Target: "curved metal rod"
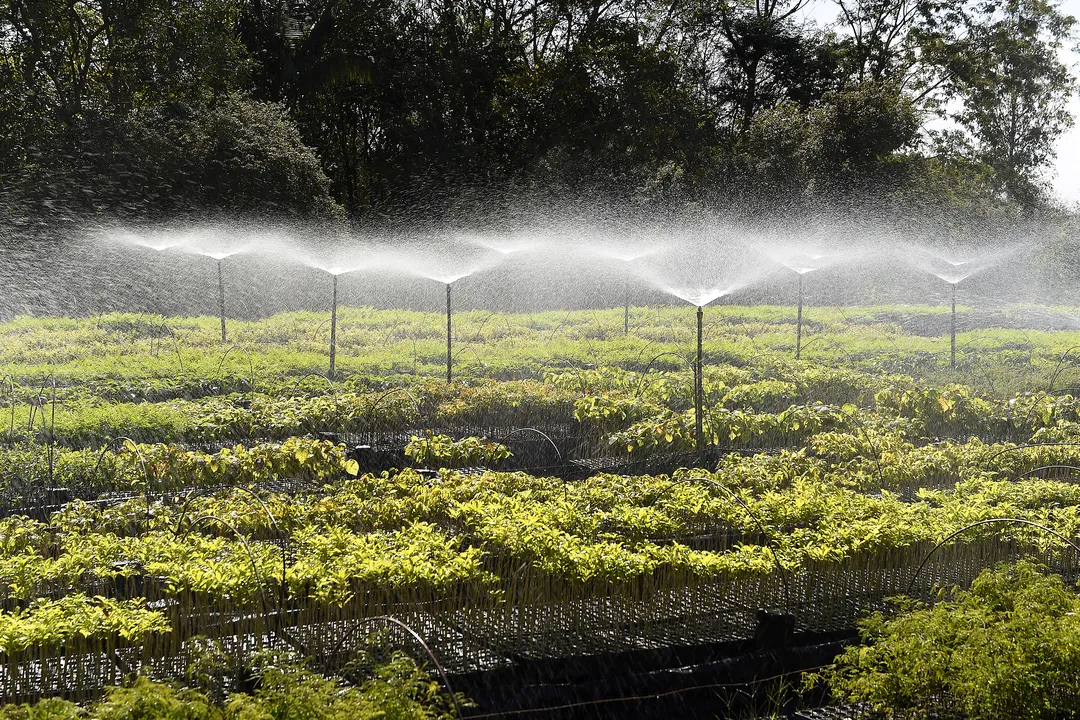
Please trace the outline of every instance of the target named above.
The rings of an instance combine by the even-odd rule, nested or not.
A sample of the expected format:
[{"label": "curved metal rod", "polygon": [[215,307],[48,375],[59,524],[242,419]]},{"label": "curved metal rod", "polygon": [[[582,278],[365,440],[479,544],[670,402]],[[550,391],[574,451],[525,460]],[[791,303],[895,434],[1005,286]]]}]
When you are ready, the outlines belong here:
[{"label": "curved metal rod", "polygon": [[993,349],[1000,349],[1004,344],[999,340],[991,336],[981,335],[975,335],[974,337],[970,338],[965,342],[958,344],[958,349],[962,349],[980,340],[987,340],[994,341],[997,346]]},{"label": "curved metal rod", "polygon": [[729,488],[712,478],[698,476],[674,481],[664,490],[657,495],[655,500],[659,500],[678,486],[688,485],[695,482],[700,482],[719,489],[723,491],[740,506],[757,526],[759,531],[769,547],[780,578],[784,585],[785,593],[785,610],[791,611],[791,595],[790,584],[787,576],[788,572],[779,561],[778,554],[779,547],[758,516],[749,506],[746,502]]},{"label": "curved metal rod", "polygon": [[1025,414],[1024,415],[1024,425],[1029,427],[1031,419],[1031,414],[1039,404],[1041,402],[1045,399],[1050,396],[1050,391],[1041,391],[1036,396],[1032,396],[1035,398]]},{"label": "curved metal rod", "polygon": [[[553,356],[551,360],[545,360],[540,363],[540,369],[554,372],[555,370],[569,371],[573,371],[577,377],[578,382],[583,396],[587,395],[587,388],[585,382],[581,375],[586,371],[576,364],[571,358],[561,356]],[[570,368],[555,368],[551,363],[556,360],[565,363]]]},{"label": "curved metal rod", "polygon": [[[639,380],[637,389],[634,396],[635,399],[641,397],[647,390],[651,388],[653,384],[665,379],[666,376],[662,374],[657,374],[650,379],[647,385],[641,386],[644,382],[644,374]],[[708,404],[707,392],[704,401]]]},{"label": "curved metal rod", "polygon": [[[975,360],[974,366],[981,372],[989,387],[992,393],[996,395],[996,387],[990,374],[986,367],[986,364],[980,360]],[[976,359],[979,355],[974,355]]]},{"label": "curved metal rod", "polygon": [[851,318],[851,314],[847,312],[842,308],[838,307],[834,309],[841,317],[844,322],[850,325],[856,325],[870,330],[878,336],[888,340],[898,354],[902,351],[891,335],[886,333],[879,327],[878,323],[872,323],[868,324],[859,322]]},{"label": "curved metal rod", "polygon": [[[750,365],[753,360],[762,357],[768,357],[777,362],[787,363],[789,359],[772,351],[764,350],[765,351],[758,352],[743,359],[744,367]],[[804,345],[801,350],[805,351],[806,345]]]},{"label": "curved metal rod", "polygon": [[152,333],[150,339],[150,352],[156,357],[154,340],[160,340],[157,344],[157,352],[160,352],[160,345],[164,343],[162,339],[167,332],[175,341],[175,335],[171,327],[168,326],[164,319],[160,325],[155,324],[151,319],[151,329]]},{"label": "curved metal rod", "polygon": [[418,421],[422,414],[421,407],[415,396],[407,389],[403,387],[397,387],[389,390],[380,395],[368,410],[369,413],[373,413],[376,408],[388,397],[396,393],[401,392],[405,394],[411,401],[417,413]]},{"label": "curved metal rod", "polygon": [[316,327],[312,334],[311,338],[311,342],[317,341],[319,333],[320,333],[323,326],[329,322],[329,317],[320,322]]},{"label": "curved metal rod", "polygon": [[11,419],[9,433],[9,445],[14,446],[16,411],[16,394],[14,376],[9,374],[2,378],[7,381],[10,387]]},{"label": "curved metal rod", "polygon": [[524,432],[532,432],[544,438],[553,448],[556,451],[560,465],[562,464],[564,460],[561,452],[558,447],[547,434],[533,427],[524,427],[515,429],[500,439],[495,441],[501,444],[506,440],[514,435]]},{"label": "curved metal rod", "polygon": [[549,336],[548,341],[549,345],[551,343],[554,337],[555,333],[569,322],[570,315],[573,311],[572,310],[567,312],[567,314],[563,321],[558,324],[552,331]]},{"label": "curved metal rod", "polygon": [[[1035,473],[1045,470],[1066,469],[1080,472],[1080,466],[1068,465],[1045,465],[1032,469],[1012,479],[1012,482],[1017,482],[1026,478],[1030,477]],[[1042,479],[1050,479],[1048,478],[1039,478]]]},{"label": "curved metal rod", "polygon": [[1064,442],[1052,442],[1048,443],[1037,443],[1017,445],[1004,449],[992,455],[985,461],[984,470],[990,472],[990,462],[1005,454],[1021,450],[1043,447],[1071,447],[1080,448],[1080,443]]},{"label": "curved metal rod", "polygon": [[[212,520],[219,523],[231,531],[241,543],[247,554],[259,588],[260,600],[265,621],[269,630],[269,606],[266,598],[264,584],[249,542],[234,526],[218,516],[208,514],[204,514],[191,521],[187,531],[182,537],[176,534],[182,542],[191,531],[201,523]],[[283,631],[282,624],[284,619],[280,617],[281,608],[279,610],[276,635],[283,636],[291,646],[295,644]]]},{"label": "curved metal rod", "polygon": [[337,388],[333,381],[327,376],[317,372],[311,371],[313,372],[308,372],[298,378],[294,386],[294,390],[298,390],[301,383],[309,377],[317,377],[326,381],[332,392],[337,393]]},{"label": "curved metal rod", "polygon": [[655,363],[659,358],[667,356],[674,356],[683,361],[692,374],[696,374],[696,369],[693,362],[677,351],[665,351],[653,357],[642,372],[638,383],[638,387],[634,395],[635,398],[640,396],[644,379]]},{"label": "curved metal rod", "polygon": [[471,345],[467,344],[465,346],[459,347],[452,357],[455,359],[460,356],[461,353],[467,350],[472,352],[479,365],[482,369],[486,367],[478,353]]},{"label": "curved metal rod", "polygon": [[160,328],[167,331],[172,340],[174,351],[177,357],[181,373],[185,372],[182,356],[180,352],[178,340],[174,331],[164,321]]},{"label": "curved metal rod", "polygon": [[[55,375],[50,373],[42,384],[37,393],[36,403],[31,403],[31,411],[29,417],[28,431],[32,433],[35,417],[39,414],[36,409],[41,408],[40,413],[42,435],[46,437],[47,454],[49,465],[49,481],[51,486],[54,478],[55,464],[54,450],[55,438],[56,392],[56,380]],[[47,425],[44,411],[45,397],[45,391],[51,382],[52,394],[50,405],[51,420]]]},{"label": "curved metal rod", "polygon": [[[578,375],[579,385],[581,383],[583,395],[586,391],[586,384],[584,380],[581,376],[586,372],[586,369],[577,364],[573,359],[565,356],[560,355],[554,357],[554,359],[564,363],[573,371]],[[545,363],[546,367],[549,364]]]},{"label": "curved metal rod", "polygon": [[1026,519],[1016,518],[990,518],[971,523],[951,533],[935,545],[925,557],[917,568],[907,589],[906,594],[910,596],[920,572],[932,556],[942,547],[952,539],[971,529],[982,525],[993,524],[1020,524],[1034,527],[1056,537],[1067,544],[1080,554],[1080,547],[1064,535],[1050,528]]},{"label": "curved metal rod", "polygon": [[[958,350],[964,349],[975,342],[981,340],[988,340],[997,343],[993,350],[1000,350],[1003,345],[999,340],[990,336],[981,335],[977,335],[963,343],[958,345]],[[993,380],[984,363],[978,360],[975,360],[974,366],[980,371],[987,382],[992,393],[996,394],[996,389]],[[972,358],[978,358],[977,354]]]},{"label": "curved metal rod", "polygon": [[233,344],[224,352],[218,364],[216,373],[220,375],[223,364],[226,358],[235,350],[242,352],[247,356],[249,366],[249,379],[248,383],[251,390],[254,390],[254,373],[252,356],[248,350],[238,345]]},{"label": "curved metal rod", "polygon": [[820,335],[813,338],[808,342],[802,346],[802,352],[805,353],[806,349],[815,342],[823,342],[838,350],[846,357],[849,362],[854,362],[854,358],[839,342],[829,339],[822,335]]},{"label": "curved metal rod", "polygon": [[[281,529],[273,513],[265,503],[252,489],[240,486],[231,488],[232,492],[238,490],[248,494],[259,506],[268,518],[280,542],[282,565],[281,585],[279,603],[279,611],[283,611],[286,591],[287,561],[287,537]],[[180,531],[187,516],[188,507],[192,501],[199,497],[205,497],[218,491],[216,489],[205,488],[201,489],[193,489],[186,497],[181,507],[174,535],[179,535]]]},{"label": "curved metal rod", "polygon": [[873,441],[863,421],[852,413],[845,412],[843,408],[835,405],[824,404],[817,407],[834,411],[854,422],[863,435],[863,436],[872,451],[879,482],[884,487],[884,478],[880,458],[880,453]]},{"label": "curved metal rod", "polygon": [[642,347],[638,352],[637,356],[637,360],[640,361],[643,354],[646,349],[655,344],[658,341],[654,339],[647,342]]},{"label": "curved metal rod", "polygon": [[1060,357],[1051,376],[1046,392],[1048,395],[1052,390],[1054,385],[1062,369],[1062,366],[1067,356],[1076,350],[1080,350],[1080,345],[1073,346],[1065,350]]},{"label": "curved metal rod", "polygon": [[[151,473],[144,456],[135,441],[129,437],[125,436],[118,436],[111,441],[114,442],[125,441],[136,454],[144,473],[145,480],[144,497],[146,515],[145,524],[145,528],[148,532],[150,521],[150,486],[152,482]],[[98,457],[95,467],[95,474],[98,469],[105,453],[110,448],[107,442]]]},{"label": "curved metal rod", "polygon": [[[597,315],[597,311],[594,309],[592,309],[589,311],[597,327],[600,335],[600,339],[606,340],[606,332],[604,328]],[[600,295],[599,288],[597,289],[597,294]]]},{"label": "curved metal rod", "polygon": [[[473,342],[478,342],[480,339],[480,335],[484,327],[489,320],[497,314],[501,314],[495,311],[491,311],[480,323],[478,328],[473,338]],[[507,329],[508,335],[512,334],[512,329],[509,322],[509,318],[504,314],[502,316]]]},{"label": "curved metal rod", "polygon": [[396,625],[411,635],[423,648],[436,669],[451,698],[457,718],[463,718],[460,707],[451,685],[449,679],[442,666],[428,645],[416,631],[404,622],[390,615],[383,615],[360,619],[356,626],[350,628],[334,648],[333,654],[337,655],[346,640],[358,631],[362,625],[377,622],[382,622]]},{"label": "curved metal rod", "polygon": [[581,335],[579,339],[585,344],[590,358],[595,366],[598,366],[602,364],[600,360],[600,354],[597,350],[592,340],[583,335]]},{"label": "curved metal rod", "polygon": [[393,324],[385,334],[384,334],[380,343],[380,346],[385,347],[392,333],[399,327],[406,324],[404,319]]}]

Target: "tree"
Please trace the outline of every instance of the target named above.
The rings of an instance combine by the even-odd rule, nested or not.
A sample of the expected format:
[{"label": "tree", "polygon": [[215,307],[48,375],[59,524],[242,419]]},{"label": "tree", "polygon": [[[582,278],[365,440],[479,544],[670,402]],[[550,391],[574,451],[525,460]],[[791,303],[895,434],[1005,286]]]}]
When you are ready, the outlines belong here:
[{"label": "tree", "polygon": [[783,100],[794,100],[805,106],[834,86],[835,60],[832,47],[818,33],[795,24],[793,17],[807,4],[805,0],[709,0],[687,10],[684,32],[694,39],[688,63],[699,68],[701,88],[717,103],[716,115],[726,127],[737,133],[749,131],[757,112],[771,108]]},{"label": "tree", "polygon": [[254,102],[235,90],[246,84],[247,56],[235,33],[239,7],[233,0],[202,0],[193,4],[162,0],[12,0],[0,9],[0,194],[10,216],[47,223],[100,214],[133,217],[216,209],[312,217],[334,216],[338,210],[329,196],[327,181],[314,154],[301,141],[292,122],[278,107]]},{"label": "tree", "polygon": [[1044,195],[1043,173],[1054,158],[1054,142],[1074,123],[1066,103],[1076,87],[1076,81],[1057,55],[1070,36],[1075,19],[1060,13],[1054,5],[1044,0],[994,0],[978,3],[958,15],[961,37],[939,41],[931,49],[948,72],[948,86],[952,96],[962,102],[962,108],[950,114],[967,135],[953,138],[952,150],[993,168],[996,188],[1008,199],[1031,209]]}]

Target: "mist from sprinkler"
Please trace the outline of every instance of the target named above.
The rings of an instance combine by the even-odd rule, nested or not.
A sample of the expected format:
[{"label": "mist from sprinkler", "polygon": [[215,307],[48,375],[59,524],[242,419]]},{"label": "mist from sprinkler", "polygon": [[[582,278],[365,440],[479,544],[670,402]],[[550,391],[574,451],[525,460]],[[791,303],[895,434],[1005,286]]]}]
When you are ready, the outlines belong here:
[{"label": "mist from sprinkler", "polygon": [[[463,266],[459,256],[451,257],[449,252],[440,258],[402,254],[395,255],[394,266],[398,271],[437,282],[446,286],[446,383],[452,382],[453,372],[453,348],[452,287],[455,282],[496,266],[508,255],[519,250],[514,250],[498,251],[498,255],[475,259]],[[473,245],[483,245],[474,241]]]},{"label": "mist from sprinkler", "polygon": [[[605,260],[619,262],[629,269],[636,262],[642,259],[661,252],[666,248],[660,244],[647,248],[622,248],[601,246],[588,248],[590,253]],[[623,287],[624,313],[624,338],[629,336],[629,323],[631,296],[631,279],[628,274],[624,279]]]},{"label": "mist from sprinkler", "polygon": [[804,279],[806,275],[820,269],[831,262],[837,260],[839,253],[829,254],[814,251],[794,250],[778,248],[764,252],[774,262],[795,273],[798,279],[796,334],[796,344],[795,359],[800,361],[803,330],[804,291]]},{"label": "mist from sprinkler", "polygon": [[957,327],[956,308],[957,287],[962,282],[976,274],[1001,263],[1011,255],[1017,252],[1020,248],[1008,248],[974,257],[966,257],[961,259],[956,256],[920,247],[916,247],[910,257],[916,267],[947,283],[950,287],[950,369],[956,371],[956,331]]},{"label": "mist from sprinkler", "polygon": [[245,245],[228,251],[212,251],[195,249],[184,245],[185,249],[190,249],[197,254],[215,260],[217,265],[218,285],[218,304],[220,321],[221,341],[223,345],[227,342],[226,319],[225,286],[223,264],[225,259],[241,253],[247,251],[249,246]]},{"label": "mist from sprinkler", "polygon": [[[304,265],[328,274],[332,279],[331,323],[329,349],[329,372],[328,377],[332,380],[336,378],[337,317],[338,305],[338,280],[340,276],[350,273],[379,268],[386,264],[386,258],[366,247],[357,246],[335,253],[332,259],[325,259],[313,253],[306,253],[294,250],[282,251],[284,255]],[[363,255],[363,260],[346,260],[343,258],[354,258]]]},{"label": "mist from sprinkler", "polygon": [[696,306],[696,327],[697,333],[696,356],[694,364],[694,394],[696,445],[699,466],[704,466],[705,458],[705,446],[703,434],[704,391],[703,386],[703,311],[705,306],[720,298],[733,293],[738,288],[732,287],[721,289],[712,288],[707,290],[695,289],[680,289],[658,286],[665,292]]}]

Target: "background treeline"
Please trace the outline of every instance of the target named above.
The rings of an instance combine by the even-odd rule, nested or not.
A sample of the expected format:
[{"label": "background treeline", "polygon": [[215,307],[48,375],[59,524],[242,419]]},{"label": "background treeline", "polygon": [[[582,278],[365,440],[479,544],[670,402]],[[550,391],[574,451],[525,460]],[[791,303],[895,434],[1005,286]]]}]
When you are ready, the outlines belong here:
[{"label": "background treeline", "polygon": [[1076,85],[1059,52],[1072,41],[1073,20],[1044,0],[730,0],[5,0],[0,7],[0,200],[6,220],[25,225],[91,217],[149,220],[210,213],[286,218],[351,219],[362,223],[435,222],[576,200],[656,211],[695,207],[745,213],[872,208],[888,216],[962,214],[999,218],[1054,214],[1046,176],[1054,161],[1053,142],[1073,123],[1066,104]]}]

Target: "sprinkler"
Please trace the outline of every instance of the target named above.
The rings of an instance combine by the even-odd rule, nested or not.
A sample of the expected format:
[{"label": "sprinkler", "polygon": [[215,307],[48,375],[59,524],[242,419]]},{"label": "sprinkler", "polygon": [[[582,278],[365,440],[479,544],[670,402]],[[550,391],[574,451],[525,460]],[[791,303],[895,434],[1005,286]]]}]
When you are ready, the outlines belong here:
[{"label": "sprinkler", "polygon": [[798,273],[798,295],[797,326],[796,351],[795,360],[801,360],[801,342],[802,330],[803,308],[803,273]]},{"label": "sprinkler", "polygon": [[225,290],[223,274],[223,259],[218,259],[219,298],[219,306],[221,330],[221,340],[222,344],[226,344],[226,323],[225,300]]},{"label": "sprinkler", "polygon": [[705,448],[703,433],[703,403],[704,399],[703,386],[703,306],[699,305],[697,309],[697,352],[695,366],[695,385],[694,390],[696,445],[699,465],[704,466]]},{"label": "sprinkler", "polygon": [[448,384],[452,381],[452,323],[451,300],[451,284],[447,282],[446,289],[446,312],[447,334],[446,371],[446,380]]},{"label": "sprinkler", "polygon": [[329,370],[329,376],[332,380],[335,376],[336,346],[336,326],[338,295],[337,291],[338,279],[338,274],[333,274],[332,289],[332,305],[331,318],[330,341]]},{"label": "sprinkler", "polygon": [[624,336],[628,336],[629,332],[630,295],[629,283],[627,280],[624,284]]}]

